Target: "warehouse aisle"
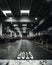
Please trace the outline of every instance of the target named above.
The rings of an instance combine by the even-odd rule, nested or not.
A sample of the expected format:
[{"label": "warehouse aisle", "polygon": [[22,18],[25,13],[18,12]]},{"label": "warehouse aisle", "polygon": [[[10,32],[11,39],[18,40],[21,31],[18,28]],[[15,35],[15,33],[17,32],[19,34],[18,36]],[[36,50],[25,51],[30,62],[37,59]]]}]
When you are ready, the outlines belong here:
[{"label": "warehouse aisle", "polygon": [[39,47],[36,45],[34,44],[37,42],[34,42],[34,43],[28,40],[21,40],[19,41],[18,41],[6,44],[0,45],[0,59],[32,59],[30,60],[37,59],[35,60],[40,59],[52,59],[52,53],[51,53],[44,49]]}]

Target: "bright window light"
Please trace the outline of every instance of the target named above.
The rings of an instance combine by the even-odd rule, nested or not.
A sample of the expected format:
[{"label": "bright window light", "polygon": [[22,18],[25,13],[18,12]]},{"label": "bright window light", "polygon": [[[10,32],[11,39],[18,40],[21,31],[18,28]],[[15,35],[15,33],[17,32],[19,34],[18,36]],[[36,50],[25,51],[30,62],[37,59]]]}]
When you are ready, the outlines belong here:
[{"label": "bright window light", "polygon": [[6,17],[9,12],[9,14],[12,13],[11,10],[2,10],[3,13]]},{"label": "bright window light", "polygon": [[29,14],[30,12],[30,10],[20,10],[20,13],[23,14],[24,13]]}]

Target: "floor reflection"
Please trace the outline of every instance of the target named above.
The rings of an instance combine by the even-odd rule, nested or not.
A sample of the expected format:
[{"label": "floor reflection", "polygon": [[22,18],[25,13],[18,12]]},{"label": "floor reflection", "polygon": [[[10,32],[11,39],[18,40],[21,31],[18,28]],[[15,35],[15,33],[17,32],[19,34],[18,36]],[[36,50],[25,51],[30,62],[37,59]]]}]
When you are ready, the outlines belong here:
[{"label": "floor reflection", "polygon": [[[32,58],[33,60],[44,59],[52,59],[52,53],[51,53],[48,51],[42,48],[37,45],[34,44],[38,42],[33,41],[35,42],[33,42],[28,40],[21,40],[19,41],[18,41],[6,44],[0,45],[0,59],[7,59],[11,60],[9,59],[13,60],[12,59],[14,60],[18,59],[19,60],[18,58],[20,57],[20,61],[21,60],[23,60],[22,57],[22,55],[24,59],[27,60],[26,58],[28,57],[30,61]],[[19,55],[20,53],[21,55],[21,56]],[[25,59],[24,57],[25,55]]]}]

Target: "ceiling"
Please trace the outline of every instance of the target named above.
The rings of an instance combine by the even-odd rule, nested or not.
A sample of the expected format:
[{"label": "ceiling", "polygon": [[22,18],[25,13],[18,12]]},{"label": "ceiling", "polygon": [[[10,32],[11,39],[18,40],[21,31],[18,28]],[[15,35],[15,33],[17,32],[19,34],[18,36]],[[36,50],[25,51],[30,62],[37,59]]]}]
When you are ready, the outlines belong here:
[{"label": "ceiling", "polygon": [[[26,29],[26,33],[29,32],[29,31],[38,32],[38,31],[46,30],[47,28],[52,27],[52,0],[0,0],[0,19],[1,21],[4,22],[5,25],[7,23],[7,25],[9,25],[17,33],[17,29],[16,30],[14,26],[16,23],[18,26],[17,26],[20,29],[21,33],[23,31],[23,27],[26,27],[27,29]],[[30,12],[29,15],[23,15],[21,17],[20,10],[30,10]],[[11,10],[12,13],[11,14],[7,14],[7,17],[3,14],[2,10]],[[5,22],[5,20],[7,20],[9,17],[13,17],[16,21],[14,21],[11,23],[11,21],[10,22]],[[39,25],[40,22],[44,19],[43,23],[42,23]],[[26,24],[27,26],[23,26],[23,24]],[[37,20],[34,19],[37,17]],[[27,20],[27,22],[24,21]],[[23,21],[21,22],[21,20]],[[8,23],[10,23],[10,24],[8,24]],[[35,28],[36,26],[37,28]],[[24,17],[26,17],[24,18]],[[10,24],[12,24],[10,25]],[[25,20],[24,19],[25,19]],[[34,28],[35,28],[35,29]]]}]

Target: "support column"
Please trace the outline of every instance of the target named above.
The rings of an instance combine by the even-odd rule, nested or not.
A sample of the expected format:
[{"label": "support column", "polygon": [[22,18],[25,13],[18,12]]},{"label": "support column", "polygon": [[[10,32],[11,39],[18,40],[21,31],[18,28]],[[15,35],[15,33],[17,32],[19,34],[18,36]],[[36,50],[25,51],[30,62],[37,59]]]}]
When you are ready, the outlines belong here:
[{"label": "support column", "polygon": [[2,36],[2,23],[0,23],[0,36]]}]

